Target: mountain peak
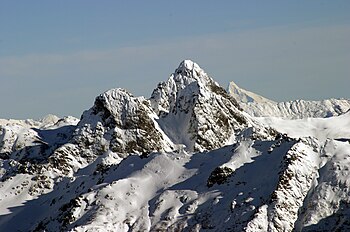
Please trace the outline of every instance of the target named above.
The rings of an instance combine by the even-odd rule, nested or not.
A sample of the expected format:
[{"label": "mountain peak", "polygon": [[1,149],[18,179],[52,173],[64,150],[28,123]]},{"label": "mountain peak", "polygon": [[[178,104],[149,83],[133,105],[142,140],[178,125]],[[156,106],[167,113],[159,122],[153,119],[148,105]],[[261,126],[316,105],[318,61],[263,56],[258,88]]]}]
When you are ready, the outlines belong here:
[{"label": "mountain peak", "polygon": [[150,99],[152,108],[159,117],[158,123],[166,134],[176,144],[184,144],[187,150],[194,151],[212,150],[219,147],[220,144],[231,143],[234,139],[233,133],[237,134],[247,126],[254,123],[243,114],[236,100],[232,97],[202,69],[197,64],[190,60],[184,60],[166,82],[161,82],[153,92]]},{"label": "mountain peak", "polygon": [[264,103],[268,102],[273,103],[275,103],[273,101],[254,93],[246,90],[239,87],[235,82],[231,81],[228,86],[227,90],[229,94],[235,98],[238,102],[249,103],[249,102]]},{"label": "mountain peak", "polygon": [[175,71],[172,76],[174,80],[176,83],[180,83],[183,85],[187,85],[195,81],[205,85],[208,83],[213,82],[213,81],[205,72],[199,65],[191,60],[183,60]]},{"label": "mountain peak", "polygon": [[180,63],[178,68],[176,69],[179,70],[189,70],[200,69],[199,65],[193,61],[188,59],[186,59],[184,60]]},{"label": "mountain peak", "polygon": [[215,82],[201,69],[199,65],[191,60],[183,60],[179,65],[177,69],[171,74],[168,80],[164,82],[160,82],[157,87],[153,92],[150,99],[151,101],[152,107],[157,114],[161,112],[169,112],[171,106],[175,101],[179,93],[183,94],[192,93],[196,92],[198,95],[198,91]]}]

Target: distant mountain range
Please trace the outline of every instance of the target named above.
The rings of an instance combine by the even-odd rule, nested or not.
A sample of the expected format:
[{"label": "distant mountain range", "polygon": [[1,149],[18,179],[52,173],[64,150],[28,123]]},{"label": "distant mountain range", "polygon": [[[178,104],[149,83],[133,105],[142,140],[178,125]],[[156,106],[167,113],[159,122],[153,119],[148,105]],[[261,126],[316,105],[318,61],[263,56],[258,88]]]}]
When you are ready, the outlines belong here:
[{"label": "distant mountain range", "polygon": [[350,108],[350,99],[328,99],[320,101],[313,101],[297,100],[285,102],[275,102],[256,94],[238,87],[234,82],[230,82],[228,87],[228,91],[240,104],[240,105],[244,110],[246,112],[252,116],[261,117],[280,117],[292,119],[311,118],[320,118],[336,116],[346,113]]},{"label": "distant mountain range", "polygon": [[239,87],[231,81],[227,92],[195,63],[184,59],[167,81],[158,84],[149,98],[135,97],[124,89],[116,88],[97,96],[92,107],[84,112],[79,120],[73,117],[60,118],[51,115],[41,120],[0,120],[0,231],[327,231],[350,231],[350,111],[350,101],[345,99],[333,99],[321,101],[296,101],[277,103]]}]

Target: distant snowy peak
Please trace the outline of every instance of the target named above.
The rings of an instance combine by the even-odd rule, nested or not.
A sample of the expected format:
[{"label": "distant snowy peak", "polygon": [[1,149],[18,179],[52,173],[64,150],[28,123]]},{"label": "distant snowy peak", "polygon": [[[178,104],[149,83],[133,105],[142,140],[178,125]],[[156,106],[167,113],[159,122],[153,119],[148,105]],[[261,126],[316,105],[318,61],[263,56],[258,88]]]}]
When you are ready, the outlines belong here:
[{"label": "distant snowy peak", "polygon": [[57,116],[52,114],[48,114],[42,118],[35,120],[37,119],[27,119],[23,120],[9,119],[0,119],[0,126],[11,126],[15,125],[27,128],[38,128],[36,129],[45,128],[50,128],[52,129],[58,127],[62,125],[75,125],[78,123],[79,119],[76,118],[71,116],[66,116],[62,118],[60,118]]},{"label": "distant snowy peak", "polygon": [[[45,138],[43,138],[44,136],[41,131],[49,130],[54,131],[58,128],[74,126],[80,121],[76,118],[71,116],[60,118],[54,115],[48,115],[43,118],[38,120],[29,119],[25,120],[4,119],[0,119],[0,156],[5,156],[11,153],[19,151],[26,147],[32,146],[39,143],[44,143]],[[60,140],[59,135],[55,134],[53,137],[57,136],[57,140]]]},{"label": "distant snowy peak", "polygon": [[244,111],[252,116],[259,117],[279,117],[292,119],[311,118],[322,118],[340,115],[346,113],[350,108],[350,100],[346,99],[330,99],[319,101],[314,101],[296,100],[285,102],[275,102],[256,94],[238,87],[234,82],[230,82],[227,92],[236,99],[240,104]]},{"label": "distant snowy peak", "polygon": [[271,103],[275,103],[275,102],[259,95],[241,88],[234,82],[232,80],[229,84],[228,89],[227,88],[228,93],[232,95],[238,102],[247,103],[251,102],[262,103],[270,102]]}]

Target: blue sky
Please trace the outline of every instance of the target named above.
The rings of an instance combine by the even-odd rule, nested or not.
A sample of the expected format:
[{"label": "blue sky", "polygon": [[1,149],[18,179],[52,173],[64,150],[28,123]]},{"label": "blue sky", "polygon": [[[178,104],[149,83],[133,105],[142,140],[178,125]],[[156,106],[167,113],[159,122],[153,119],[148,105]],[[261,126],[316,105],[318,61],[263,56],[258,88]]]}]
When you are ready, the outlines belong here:
[{"label": "blue sky", "polygon": [[51,0],[39,1],[23,1],[1,0],[0,8],[0,118],[38,118],[50,113],[61,116],[68,115],[80,116],[83,110],[88,109],[93,103],[95,97],[103,91],[116,87],[125,88],[137,96],[142,95],[148,97],[159,81],[165,81],[183,59],[192,59],[224,87],[232,80],[242,87],[277,101],[300,99],[350,98],[349,90],[350,82],[350,1],[324,1],[320,0],[300,1],[130,1]]}]

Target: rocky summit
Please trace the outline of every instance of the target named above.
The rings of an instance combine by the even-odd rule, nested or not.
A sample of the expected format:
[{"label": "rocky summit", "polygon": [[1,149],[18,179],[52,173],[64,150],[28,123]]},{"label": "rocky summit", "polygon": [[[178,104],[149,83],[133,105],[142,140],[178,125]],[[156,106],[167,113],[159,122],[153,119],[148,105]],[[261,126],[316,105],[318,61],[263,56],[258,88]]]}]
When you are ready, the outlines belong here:
[{"label": "rocky summit", "polygon": [[167,80],[158,84],[149,98],[135,97],[126,90],[118,88],[109,90],[96,97],[94,104],[78,119],[71,117],[60,118],[50,115],[41,120],[0,120],[0,231],[255,231],[350,231],[350,124],[349,99],[335,99],[311,102],[302,100],[284,103],[277,103],[241,88],[232,82],[227,91],[216,82],[197,64],[185,59]]}]

